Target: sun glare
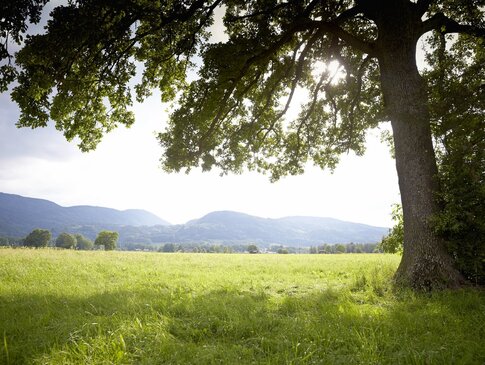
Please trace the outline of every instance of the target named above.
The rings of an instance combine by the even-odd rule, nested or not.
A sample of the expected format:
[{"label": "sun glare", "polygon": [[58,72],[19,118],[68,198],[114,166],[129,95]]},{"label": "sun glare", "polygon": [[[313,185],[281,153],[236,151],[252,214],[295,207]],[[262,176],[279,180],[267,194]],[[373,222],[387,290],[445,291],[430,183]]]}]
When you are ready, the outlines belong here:
[{"label": "sun glare", "polygon": [[312,74],[315,79],[318,79],[325,74],[328,81],[329,79],[331,84],[335,84],[339,82],[343,78],[345,77],[345,71],[344,69],[337,60],[333,60],[329,62],[318,61],[313,64],[312,70]]}]

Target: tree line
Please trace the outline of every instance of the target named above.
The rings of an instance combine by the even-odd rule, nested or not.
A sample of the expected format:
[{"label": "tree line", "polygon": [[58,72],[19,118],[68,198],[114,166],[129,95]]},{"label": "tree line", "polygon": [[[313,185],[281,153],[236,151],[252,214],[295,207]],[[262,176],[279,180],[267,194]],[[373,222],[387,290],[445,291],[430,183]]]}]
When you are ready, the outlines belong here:
[{"label": "tree line", "polygon": [[259,247],[255,244],[244,244],[232,245],[201,243],[166,243],[157,245],[138,243],[128,243],[119,248],[118,243],[118,232],[104,230],[99,232],[94,242],[81,234],[74,234],[63,232],[54,240],[50,231],[46,229],[35,229],[24,238],[0,237],[0,246],[27,247],[37,248],[48,247],[53,247],[65,249],[88,250],[96,250],[103,249],[107,251],[114,250],[118,248],[128,251],[153,251],[169,253],[177,252],[184,253],[248,253],[252,254],[263,253],[294,254],[325,254],[358,253],[395,252],[387,249],[386,245],[374,243],[356,243],[324,244],[316,246],[304,247],[299,247],[279,245],[271,245],[268,247]]},{"label": "tree line", "polygon": [[88,250],[101,249],[107,250],[107,251],[116,249],[118,245],[118,233],[116,232],[104,230],[99,232],[94,242],[80,234],[72,234],[64,232],[58,235],[54,241],[50,230],[37,228],[32,231],[24,238],[20,238],[0,237],[0,246],[12,246],[37,248],[48,247],[54,247],[66,249]]},{"label": "tree line", "polygon": [[331,244],[324,244],[316,246],[305,247],[301,247],[278,245],[274,245],[259,247],[255,244],[244,244],[232,245],[201,243],[167,243],[158,245],[138,243],[131,243],[123,245],[120,249],[130,251],[155,251],[159,252],[172,253],[176,252],[181,253],[248,253],[252,254],[263,253],[292,254],[328,254],[351,253],[374,253],[383,252],[379,244],[375,243],[354,243]]},{"label": "tree line", "polygon": [[344,244],[333,244],[335,245],[325,244],[317,246],[313,246],[309,248],[309,254],[329,254],[352,253],[374,253],[383,252],[379,249],[379,245],[375,243],[351,243]]}]

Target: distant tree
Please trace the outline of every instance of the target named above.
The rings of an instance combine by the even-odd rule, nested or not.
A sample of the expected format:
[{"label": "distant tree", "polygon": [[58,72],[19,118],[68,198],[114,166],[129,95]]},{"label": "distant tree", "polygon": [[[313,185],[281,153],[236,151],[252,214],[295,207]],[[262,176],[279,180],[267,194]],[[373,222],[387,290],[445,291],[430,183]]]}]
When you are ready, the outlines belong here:
[{"label": "distant tree", "polygon": [[224,250],[223,249],[221,245],[211,245],[209,248],[209,252],[212,253],[220,253]]},{"label": "distant tree", "polygon": [[252,244],[248,246],[247,249],[250,254],[255,254],[259,253],[259,250],[257,246],[253,244]]},{"label": "distant tree", "polygon": [[96,238],[94,244],[98,246],[104,246],[105,250],[113,250],[117,247],[117,243],[118,239],[119,236],[117,232],[109,231],[101,231]]},{"label": "distant tree", "polygon": [[318,248],[313,246],[311,246],[309,250],[309,253],[312,254],[317,254],[318,252]]},{"label": "distant tree", "polygon": [[56,247],[68,249],[72,249],[76,247],[77,240],[74,236],[68,233],[62,232],[57,238],[55,242]]},{"label": "distant tree", "polygon": [[346,245],[346,252],[349,253],[355,253],[356,251],[356,245],[352,242]]},{"label": "distant tree", "polygon": [[52,236],[50,231],[43,229],[34,229],[24,240],[24,245],[28,247],[47,247],[49,244]]},{"label": "distant tree", "polygon": [[162,252],[174,252],[176,251],[176,247],[175,244],[171,243],[166,243],[162,248]]},{"label": "distant tree", "polygon": [[11,247],[20,246],[24,245],[24,239],[15,237],[2,236],[1,238],[0,236],[0,246],[4,246]]},{"label": "distant tree", "polygon": [[328,254],[335,253],[335,247],[334,245],[324,244],[319,246],[318,247],[318,253],[321,254]]},{"label": "distant tree", "polygon": [[10,240],[6,237],[0,237],[0,246],[9,246],[11,245]]},{"label": "distant tree", "polygon": [[392,218],[395,223],[395,226],[390,230],[388,235],[382,239],[382,240],[379,244],[379,249],[387,253],[402,253],[403,251],[404,234],[403,219],[403,214],[401,206],[398,204],[393,205]]},{"label": "distant tree", "polygon": [[363,244],[363,252],[368,253],[376,253],[380,252],[380,250],[378,246],[378,243],[365,243],[367,244]]},{"label": "distant tree", "polygon": [[279,248],[277,251],[278,254],[287,254],[289,253],[288,249],[284,248]]},{"label": "distant tree", "polygon": [[92,250],[94,246],[94,244],[93,242],[82,235],[81,234],[77,234],[75,235],[76,241],[76,248],[79,250]]},{"label": "distant tree", "polygon": [[335,245],[335,252],[338,253],[345,253],[346,251],[346,246],[342,244],[339,244]]}]

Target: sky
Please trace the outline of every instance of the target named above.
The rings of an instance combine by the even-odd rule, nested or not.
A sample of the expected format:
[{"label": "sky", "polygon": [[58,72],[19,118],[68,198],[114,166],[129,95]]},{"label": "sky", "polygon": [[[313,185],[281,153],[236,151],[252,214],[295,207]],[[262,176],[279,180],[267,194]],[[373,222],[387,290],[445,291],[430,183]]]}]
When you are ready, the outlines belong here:
[{"label": "sky", "polygon": [[[392,204],[400,202],[395,162],[390,155],[388,146],[380,141],[380,130],[370,131],[367,137],[367,153],[361,158],[351,153],[342,156],[341,161],[333,173],[309,165],[304,175],[284,177],[275,183],[270,183],[268,175],[246,172],[240,175],[231,174],[221,177],[217,171],[203,173],[194,169],[191,173],[166,173],[161,169],[159,160],[162,150],[155,137],[155,133],[163,130],[168,116],[167,106],[160,103],[159,93],[155,93],[141,104],[135,102],[133,108],[137,120],[130,129],[120,127],[106,135],[95,151],[83,153],[78,150],[75,142],[69,143],[52,125],[39,129],[20,129],[15,126],[19,113],[17,105],[11,101],[8,93],[0,94],[0,192],[50,200],[62,206],[85,205],[103,206],[122,210],[129,209],[145,209],[174,224],[180,224],[202,216],[212,211],[231,210],[267,218],[302,215],[307,216],[329,217],[355,222],[388,227],[393,225],[390,216]],[[217,21],[213,32],[215,40],[224,38]],[[383,124],[380,128],[387,129],[389,125]]]}]

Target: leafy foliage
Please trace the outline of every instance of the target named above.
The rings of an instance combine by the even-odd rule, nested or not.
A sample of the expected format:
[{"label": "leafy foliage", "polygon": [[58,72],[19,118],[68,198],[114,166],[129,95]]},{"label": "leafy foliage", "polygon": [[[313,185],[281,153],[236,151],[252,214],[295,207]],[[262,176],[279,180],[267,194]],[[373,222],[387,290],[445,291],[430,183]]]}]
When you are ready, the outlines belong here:
[{"label": "leafy foliage", "polygon": [[398,204],[394,204],[392,212],[392,218],[395,223],[394,227],[391,228],[389,234],[385,237],[381,241],[378,248],[383,252],[390,253],[397,253],[402,254],[403,250],[404,234],[404,226],[403,217],[402,206]]},{"label": "leafy foliage", "polygon": [[[158,136],[165,151],[164,165],[167,170],[179,170],[200,165],[205,171],[215,166],[224,171],[240,172],[243,166],[262,171],[269,170],[274,180],[285,174],[300,174],[308,160],[322,167],[335,167],[340,153],[352,149],[359,154],[363,152],[364,131],[369,127],[376,126],[382,102],[379,90],[373,81],[377,80],[377,64],[358,50],[353,50],[339,43],[332,33],[316,28],[310,19],[325,13],[324,22],[349,5],[343,2],[326,7],[313,2],[306,9],[303,3],[290,3],[280,6],[273,2],[253,2],[229,1],[224,19],[229,39],[226,43],[205,44],[202,48],[203,67],[198,71],[199,78],[191,83],[181,96],[180,107],[173,113],[168,130]],[[292,121],[283,118],[299,94],[308,93],[308,101],[303,104],[297,117]],[[372,25],[362,22],[359,31],[365,37],[372,39],[376,32]],[[340,70],[346,77],[338,77],[325,65],[332,61],[341,61]]]},{"label": "leafy foliage", "polygon": [[27,30],[28,26],[28,22],[33,23],[39,22],[42,8],[49,0],[3,0],[0,4],[0,92],[6,91],[10,83],[14,81],[18,74],[13,61],[13,56],[9,48],[10,43],[20,44],[24,40],[23,35]]},{"label": "leafy foliage", "polygon": [[24,245],[28,247],[46,247],[49,245],[51,238],[51,232],[47,230],[43,229],[34,229],[24,240]]},{"label": "leafy foliage", "polygon": [[[104,134],[119,125],[130,126],[133,122],[131,90],[129,84],[137,71],[136,64],[142,69],[140,82],[135,86],[137,100],[142,101],[155,87],[160,89],[163,101],[170,101],[179,96],[167,130],[158,136],[164,151],[163,165],[172,172],[201,165],[205,171],[215,166],[224,171],[240,171],[244,166],[262,171],[269,170],[275,180],[285,174],[300,174],[309,160],[322,167],[334,167],[341,153],[352,149],[359,155],[364,151],[365,131],[386,119],[379,83],[379,71],[372,44],[377,38],[377,27],[372,20],[373,2],[365,1],[299,2],[253,1],[229,0],[173,2],[131,1],[115,4],[104,1],[74,1],[53,11],[45,34],[28,37],[16,60],[22,70],[13,97],[22,109],[19,126],[44,127],[51,118],[70,141],[78,136],[81,150],[93,150]],[[474,1],[467,6],[467,11],[449,1],[426,8],[431,2],[419,1],[432,20],[421,30],[442,29],[446,32],[463,31],[478,34],[482,21],[481,1]],[[208,27],[213,23],[214,9],[225,6],[224,22],[228,41],[216,43],[208,43]],[[285,120],[285,116],[299,95],[307,95],[295,120]],[[202,61],[194,81],[186,83],[186,73],[195,65]],[[467,28],[461,27],[447,16],[466,23]],[[338,72],[327,66],[338,65]]]},{"label": "leafy foliage", "polygon": [[[162,90],[162,100],[170,101],[181,91],[179,107],[173,114],[168,131],[159,135],[162,146],[166,149],[164,165],[170,171],[201,164],[204,170],[216,166],[225,171],[239,171],[244,166],[271,171],[275,179],[286,173],[301,173],[306,162],[311,159],[320,166],[335,166],[339,154],[350,149],[362,154],[365,130],[377,124],[382,102],[377,83],[378,78],[376,61],[340,43],[325,25],[322,30],[314,19],[324,16],[321,22],[329,22],[350,5],[346,2],[328,5],[290,3],[281,7],[272,2],[258,2],[226,1],[225,23],[229,39],[226,43],[207,44],[207,27],[212,24],[214,10],[223,1],[180,3],[127,2],[115,5],[105,1],[83,1],[56,8],[51,15],[46,34],[28,37],[24,47],[17,56],[17,63],[22,67],[18,85],[12,95],[22,110],[18,126],[44,127],[51,118],[69,141],[78,136],[81,150],[93,149],[104,134],[119,124],[130,126],[133,122],[131,91],[128,85],[136,70],[135,62],[144,64],[141,81],[135,88],[138,100],[143,100],[155,86]],[[294,121],[288,124],[283,118],[296,94],[300,94],[306,89],[311,96]],[[375,39],[376,28],[369,22],[358,20],[348,22],[365,39]],[[205,65],[198,71],[198,78],[187,85],[185,76],[197,53]],[[323,65],[338,60],[344,77],[338,77]]]},{"label": "leafy foliage", "polygon": [[473,282],[485,285],[485,199],[485,84],[485,40],[477,41],[469,36],[463,35],[447,40],[444,35],[436,33],[430,37],[430,42],[434,47],[434,52],[428,54],[427,61],[435,66],[424,74],[430,86],[430,107],[438,151],[440,184],[442,188],[440,197],[443,208],[442,212],[435,220],[435,228],[447,241],[448,247],[461,271]]},{"label": "leafy foliage", "polygon": [[110,1],[82,1],[55,8],[48,23],[46,35],[27,36],[24,48],[17,54],[16,62],[24,69],[18,78],[20,84],[12,94],[22,111],[18,126],[43,127],[51,119],[56,122],[56,128],[63,131],[68,140],[78,137],[82,151],[94,149],[101,139],[103,134],[110,131],[118,125],[130,126],[134,121],[133,113],[129,110],[132,103],[131,89],[128,85],[136,70],[134,61],[143,63],[144,69],[141,82],[136,88],[137,97],[140,101],[150,94],[150,88],[161,87],[163,101],[174,98],[176,88],[182,86],[189,59],[194,53],[197,40],[204,37],[204,33],[197,33],[204,24],[209,22],[209,14],[213,11],[200,1],[187,8],[180,2],[129,1],[115,4]]}]

